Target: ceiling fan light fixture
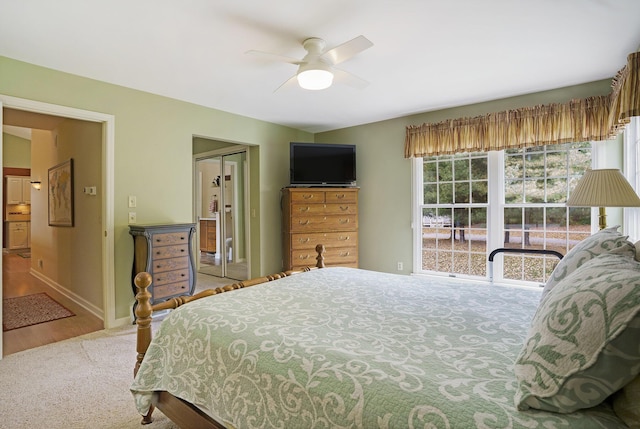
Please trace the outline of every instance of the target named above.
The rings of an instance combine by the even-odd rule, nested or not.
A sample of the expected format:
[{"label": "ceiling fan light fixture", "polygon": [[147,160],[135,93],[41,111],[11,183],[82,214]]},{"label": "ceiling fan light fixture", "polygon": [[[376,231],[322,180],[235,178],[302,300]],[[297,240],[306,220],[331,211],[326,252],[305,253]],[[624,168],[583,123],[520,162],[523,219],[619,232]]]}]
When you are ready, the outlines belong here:
[{"label": "ceiling fan light fixture", "polygon": [[298,83],[301,88],[309,90],[320,90],[325,89],[331,86],[333,81],[333,77],[334,77],[329,65],[322,63],[317,63],[315,64],[305,64],[300,66],[297,76]]}]

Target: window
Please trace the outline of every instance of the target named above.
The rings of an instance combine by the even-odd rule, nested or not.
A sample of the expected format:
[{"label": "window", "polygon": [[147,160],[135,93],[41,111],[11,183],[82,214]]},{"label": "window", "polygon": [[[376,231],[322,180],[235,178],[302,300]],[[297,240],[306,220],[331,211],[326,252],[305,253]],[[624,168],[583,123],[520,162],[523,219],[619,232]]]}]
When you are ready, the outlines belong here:
[{"label": "window", "polygon": [[[418,271],[458,276],[487,277],[487,256],[494,249],[503,247],[512,248],[556,250],[564,254],[578,242],[591,233],[591,208],[567,208],[565,204],[569,192],[591,163],[591,144],[587,142],[485,153],[472,153],[426,158],[416,161],[416,174],[421,194],[416,196],[421,220],[416,241],[419,252]],[[494,271],[496,280],[544,283],[559,260],[555,256],[507,253],[496,257]]]}]

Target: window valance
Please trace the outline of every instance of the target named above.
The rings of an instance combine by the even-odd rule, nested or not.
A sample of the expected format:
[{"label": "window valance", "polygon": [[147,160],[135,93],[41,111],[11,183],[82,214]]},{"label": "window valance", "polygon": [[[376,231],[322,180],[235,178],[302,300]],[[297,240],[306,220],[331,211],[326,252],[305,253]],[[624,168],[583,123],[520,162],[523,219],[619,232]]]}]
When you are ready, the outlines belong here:
[{"label": "window valance", "polygon": [[461,118],[406,127],[405,158],[422,157],[463,152],[499,150],[510,148],[518,148],[581,141],[595,141],[613,138],[633,116],[640,116],[640,51],[628,55],[626,66],[618,72],[612,83],[612,92],[608,95],[572,100],[566,103],[541,105],[512,110],[508,110],[471,118]]}]

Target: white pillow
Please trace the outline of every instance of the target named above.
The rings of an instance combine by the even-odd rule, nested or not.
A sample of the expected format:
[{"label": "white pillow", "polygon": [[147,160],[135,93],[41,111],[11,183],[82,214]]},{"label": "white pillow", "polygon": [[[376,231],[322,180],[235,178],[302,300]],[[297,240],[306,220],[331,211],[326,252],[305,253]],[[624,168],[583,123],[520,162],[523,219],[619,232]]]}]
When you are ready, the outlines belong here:
[{"label": "white pillow", "polygon": [[616,230],[620,227],[618,226],[603,229],[581,241],[569,251],[557,265],[546,283],[542,293],[541,301],[553,287],[583,264],[597,256],[607,253],[612,250],[618,248],[623,248],[618,251],[635,258],[636,253],[634,244],[627,240],[627,236],[624,236]]}]

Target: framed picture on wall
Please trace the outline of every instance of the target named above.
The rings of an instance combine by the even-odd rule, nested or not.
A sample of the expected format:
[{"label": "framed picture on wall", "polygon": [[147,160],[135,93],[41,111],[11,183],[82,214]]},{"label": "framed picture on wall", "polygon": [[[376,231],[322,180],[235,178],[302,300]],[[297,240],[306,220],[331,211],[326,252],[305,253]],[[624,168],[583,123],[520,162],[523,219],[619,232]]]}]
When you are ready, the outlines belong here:
[{"label": "framed picture on wall", "polygon": [[68,160],[48,169],[48,224],[51,226],[61,226],[74,227],[73,174],[73,159]]}]

